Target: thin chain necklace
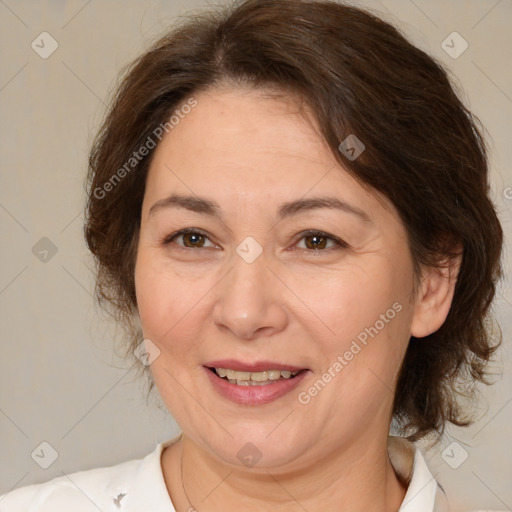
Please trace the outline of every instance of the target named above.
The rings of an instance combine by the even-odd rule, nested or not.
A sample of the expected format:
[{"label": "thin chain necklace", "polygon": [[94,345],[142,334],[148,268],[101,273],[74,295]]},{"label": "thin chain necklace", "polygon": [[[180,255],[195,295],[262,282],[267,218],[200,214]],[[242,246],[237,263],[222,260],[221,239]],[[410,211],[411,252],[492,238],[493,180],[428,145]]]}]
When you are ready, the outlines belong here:
[{"label": "thin chain necklace", "polygon": [[[180,434],[180,440],[182,444],[181,446],[180,465],[180,470],[182,489],[185,496],[189,504],[192,508],[194,512],[199,512],[199,510],[192,504],[190,499],[185,489],[184,481],[183,476],[183,434]],[[189,509],[190,511],[191,512],[193,511]]]}]

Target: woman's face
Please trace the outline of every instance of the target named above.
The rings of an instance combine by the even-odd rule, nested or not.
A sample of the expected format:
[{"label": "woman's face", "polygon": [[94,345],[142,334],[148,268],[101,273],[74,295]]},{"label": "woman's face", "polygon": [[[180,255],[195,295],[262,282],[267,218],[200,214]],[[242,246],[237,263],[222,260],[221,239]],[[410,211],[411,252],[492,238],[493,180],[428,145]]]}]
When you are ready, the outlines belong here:
[{"label": "woman's face", "polygon": [[[232,464],[271,468],[311,463],[360,442],[365,448],[387,437],[397,375],[410,335],[414,317],[413,266],[404,229],[390,201],[366,190],[339,165],[314,128],[299,112],[293,100],[270,98],[252,89],[216,89],[196,95],[197,104],[162,140],[155,152],[147,178],[135,274],[138,308],[144,334],[161,352],[150,366],[159,392],[184,433],[210,455]],[[364,133],[356,135],[364,142]]]}]

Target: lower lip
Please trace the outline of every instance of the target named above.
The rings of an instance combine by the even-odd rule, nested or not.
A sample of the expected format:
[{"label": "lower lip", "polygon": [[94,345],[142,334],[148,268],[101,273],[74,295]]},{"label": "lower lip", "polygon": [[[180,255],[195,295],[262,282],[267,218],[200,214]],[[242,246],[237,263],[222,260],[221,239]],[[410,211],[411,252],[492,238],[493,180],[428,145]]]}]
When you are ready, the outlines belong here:
[{"label": "lower lip", "polygon": [[226,380],[220,377],[214,372],[207,368],[204,368],[214,388],[219,394],[235,403],[245,405],[262,405],[276,400],[293,391],[302,381],[309,372],[305,371],[293,378],[287,379],[281,378],[265,385],[245,386],[230,383]]}]

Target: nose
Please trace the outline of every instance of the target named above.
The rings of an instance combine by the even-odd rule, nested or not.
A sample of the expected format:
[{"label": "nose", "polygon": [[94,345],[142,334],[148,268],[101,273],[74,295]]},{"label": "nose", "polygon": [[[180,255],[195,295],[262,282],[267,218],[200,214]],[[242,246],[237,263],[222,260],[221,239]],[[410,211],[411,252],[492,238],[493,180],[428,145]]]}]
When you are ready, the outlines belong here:
[{"label": "nose", "polygon": [[216,287],[216,297],[212,315],[214,323],[219,329],[231,333],[239,339],[252,340],[278,333],[284,329],[288,322],[288,316],[285,306],[286,294],[286,288],[269,267],[263,253],[255,261],[249,263],[235,254],[232,268]]}]

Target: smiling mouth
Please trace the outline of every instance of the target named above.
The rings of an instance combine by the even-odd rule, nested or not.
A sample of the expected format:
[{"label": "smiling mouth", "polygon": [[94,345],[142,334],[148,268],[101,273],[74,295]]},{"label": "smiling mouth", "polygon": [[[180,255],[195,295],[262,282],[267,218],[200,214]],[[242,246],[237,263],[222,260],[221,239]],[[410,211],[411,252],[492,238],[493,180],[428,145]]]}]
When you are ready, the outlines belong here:
[{"label": "smiling mouth", "polygon": [[214,367],[208,367],[208,369],[227,382],[241,386],[265,386],[279,381],[292,379],[307,370],[290,371],[288,370],[269,370],[256,372],[236,371],[231,369]]}]

